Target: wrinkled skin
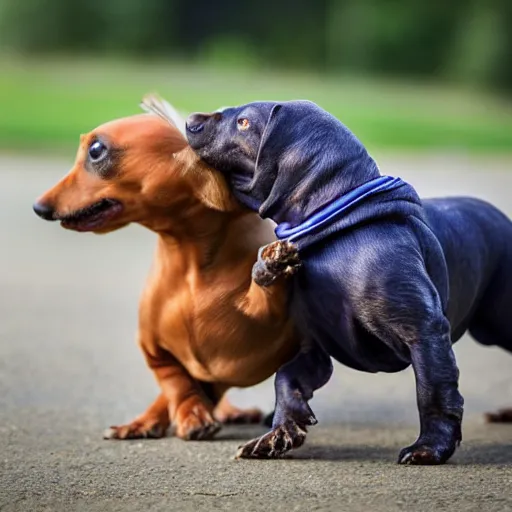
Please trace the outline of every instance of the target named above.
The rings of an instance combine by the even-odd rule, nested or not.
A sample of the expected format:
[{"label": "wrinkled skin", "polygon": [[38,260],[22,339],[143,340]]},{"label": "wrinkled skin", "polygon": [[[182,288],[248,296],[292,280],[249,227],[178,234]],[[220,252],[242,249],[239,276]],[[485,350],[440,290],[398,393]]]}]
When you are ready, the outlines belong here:
[{"label": "wrinkled skin", "polygon": [[[300,443],[287,440],[293,421],[302,428],[315,423],[307,418],[308,401],[315,390],[329,380],[332,370],[329,355],[352,368],[369,372],[397,372],[412,364],[415,373],[421,432],[416,442],[400,451],[398,462],[405,464],[441,464],[449,459],[460,442],[463,400],[458,390],[459,373],[451,346],[468,330],[477,341],[512,351],[512,224],[504,214],[485,202],[469,198],[451,198],[420,201],[412,187],[404,183],[399,188],[369,197],[323,228],[295,241],[302,266],[289,282],[293,291],[291,312],[303,335],[303,349],[296,359],[279,369],[276,380],[276,407],[272,433],[248,445],[242,456],[261,456],[278,455]],[[359,140],[344,125],[310,101],[253,103],[211,114],[194,114],[187,119],[188,141],[200,157],[226,175],[237,198],[248,207],[284,226],[298,226],[339,198],[379,177],[380,171]],[[266,267],[265,280],[272,283],[267,271],[275,268],[273,279],[282,274],[285,266],[261,257],[256,267]]]}]

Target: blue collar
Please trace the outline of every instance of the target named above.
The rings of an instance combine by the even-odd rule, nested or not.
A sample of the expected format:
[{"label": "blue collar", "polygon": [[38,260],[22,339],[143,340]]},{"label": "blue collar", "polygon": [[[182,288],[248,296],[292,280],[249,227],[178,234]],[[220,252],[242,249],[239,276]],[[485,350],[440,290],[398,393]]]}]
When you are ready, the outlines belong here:
[{"label": "blue collar", "polygon": [[395,178],[388,176],[379,176],[379,177],[369,181],[353,189],[328,205],[297,226],[291,228],[290,224],[285,222],[278,225],[275,231],[278,239],[286,239],[291,242],[293,242],[314,231],[331,223],[352,207],[370,196],[386,191],[393,190],[405,184],[400,178]]}]

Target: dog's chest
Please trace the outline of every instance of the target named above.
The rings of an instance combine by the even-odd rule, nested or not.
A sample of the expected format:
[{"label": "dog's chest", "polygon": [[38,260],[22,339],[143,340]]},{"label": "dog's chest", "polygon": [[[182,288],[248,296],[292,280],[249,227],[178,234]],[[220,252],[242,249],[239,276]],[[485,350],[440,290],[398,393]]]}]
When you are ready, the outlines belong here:
[{"label": "dog's chest", "polygon": [[154,312],[155,323],[158,327],[157,338],[159,345],[167,351],[173,354],[195,379],[210,382],[222,382],[240,386],[252,385],[268,377],[275,371],[274,365],[276,358],[274,352],[281,348],[283,335],[280,328],[275,331],[269,326],[256,325],[245,317],[235,304],[237,295],[225,293],[212,294],[209,286],[209,294],[196,292],[192,295],[178,289],[173,296],[162,302]]},{"label": "dog's chest", "polygon": [[[228,332],[223,321],[214,321],[201,303],[184,290],[176,290],[172,297],[169,297],[155,308],[154,315],[157,328],[156,337],[160,346],[174,355],[193,377],[202,380],[209,380],[213,378],[211,367],[222,348],[223,339]],[[209,323],[210,329],[205,328]]]}]

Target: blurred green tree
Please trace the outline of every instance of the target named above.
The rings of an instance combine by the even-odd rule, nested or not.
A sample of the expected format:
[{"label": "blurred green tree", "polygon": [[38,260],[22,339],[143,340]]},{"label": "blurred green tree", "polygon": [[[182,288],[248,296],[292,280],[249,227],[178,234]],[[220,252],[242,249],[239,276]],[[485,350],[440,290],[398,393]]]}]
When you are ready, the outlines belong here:
[{"label": "blurred green tree", "polygon": [[241,3],[234,0],[143,0],[90,0],[83,2],[64,0],[0,0],[0,41],[4,47],[26,52],[66,52],[110,53],[140,56],[164,55],[198,59],[234,66],[272,66],[370,73],[407,75],[455,79],[482,86],[512,88],[512,2],[508,0],[391,0],[281,0],[263,0]]}]

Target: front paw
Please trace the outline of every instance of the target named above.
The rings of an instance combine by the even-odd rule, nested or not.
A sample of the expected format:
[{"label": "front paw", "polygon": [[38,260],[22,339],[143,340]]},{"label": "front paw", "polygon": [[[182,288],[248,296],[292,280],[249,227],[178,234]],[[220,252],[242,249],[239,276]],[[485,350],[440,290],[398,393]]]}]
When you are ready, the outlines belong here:
[{"label": "front paw", "polygon": [[437,465],[446,463],[460,444],[462,439],[460,419],[448,421],[431,423],[431,427],[428,434],[424,434],[412,445],[401,450],[398,459],[398,464],[417,465]]},{"label": "front paw", "polygon": [[103,432],[103,438],[109,440],[151,439],[157,439],[165,436],[166,431],[168,427],[168,422],[163,422],[157,419],[142,421],[136,420],[128,424],[119,426],[112,426]]},{"label": "front paw", "polygon": [[292,449],[298,448],[304,444],[307,432],[305,427],[301,427],[293,421],[289,420],[261,437],[254,439],[239,447],[238,451],[235,458],[251,458],[262,459],[279,458]]},{"label": "front paw", "polygon": [[252,276],[254,281],[260,286],[270,286],[278,277],[289,277],[296,273],[300,268],[301,264],[297,247],[292,243],[285,240],[279,240],[260,248],[257,261],[253,267]]},{"label": "front paw", "polygon": [[221,428],[221,424],[215,420],[212,413],[199,396],[198,398],[194,396],[186,400],[178,407],[173,425],[175,435],[184,440],[211,440]]},{"label": "front paw", "polygon": [[413,465],[438,465],[446,463],[453,454],[460,443],[460,440],[454,439],[448,443],[429,443],[418,441],[412,445],[401,450],[398,460],[398,464]]}]

